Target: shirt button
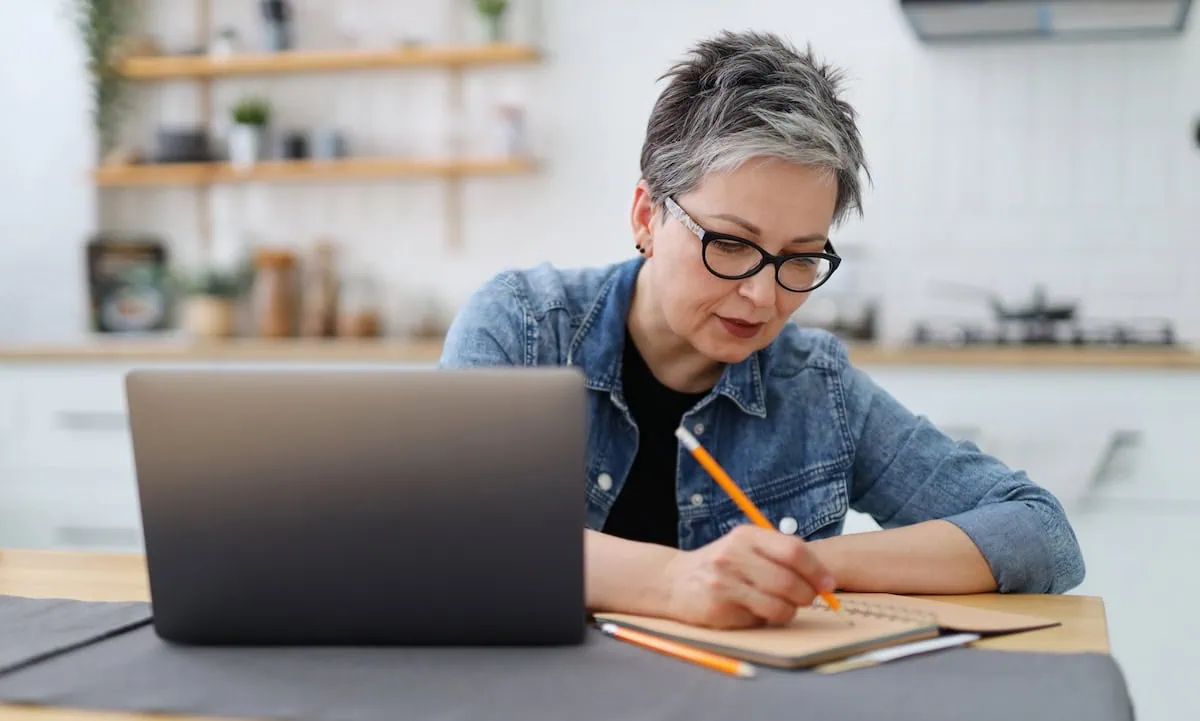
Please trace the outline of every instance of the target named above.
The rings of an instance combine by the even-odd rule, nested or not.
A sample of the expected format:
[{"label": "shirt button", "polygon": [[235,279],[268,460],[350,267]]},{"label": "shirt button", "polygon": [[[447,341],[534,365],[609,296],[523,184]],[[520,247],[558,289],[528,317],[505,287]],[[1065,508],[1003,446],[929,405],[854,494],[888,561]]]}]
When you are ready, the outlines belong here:
[{"label": "shirt button", "polygon": [[696,423],[693,427],[693,433],[697,435],[703,434],[705,427],[703,423]]},{"label": "shirt button", "polygon": [[613,487],[613,479],[608,473],[602,473],[597,477],[596,482],[600,489],[607,492]]},{"label": "shirt button", "polygon": [[693,506],[699,506],[703,504],[704,500],[703,496],[699,493],[695,493],[690,497],[690,501]]},{"label": "shirt button", "polygon": [[782,533],[790,535],[795,533],[798,529],[798,523],[796,519],[792,517],[784,517],[779,524],[779,529]]}]

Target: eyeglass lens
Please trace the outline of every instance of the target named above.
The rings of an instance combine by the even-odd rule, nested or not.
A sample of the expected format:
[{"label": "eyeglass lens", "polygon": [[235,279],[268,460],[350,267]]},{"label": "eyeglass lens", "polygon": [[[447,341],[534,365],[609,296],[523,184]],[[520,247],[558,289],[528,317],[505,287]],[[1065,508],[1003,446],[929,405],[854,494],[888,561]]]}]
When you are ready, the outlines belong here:
[{"label": "eyeglass lens", "polygon": [[[704,262],[715,274],[732,278],[744,277],[755,271],[764,261],[764,257],[759,250],[747,244],[725,239],[714,239],[705,246]],[[778,269],[777,277],[780,284],[793,291],[804,291],[819,285],[832,272],[832,263],[826,258],[792,258],[781,264]]]}]

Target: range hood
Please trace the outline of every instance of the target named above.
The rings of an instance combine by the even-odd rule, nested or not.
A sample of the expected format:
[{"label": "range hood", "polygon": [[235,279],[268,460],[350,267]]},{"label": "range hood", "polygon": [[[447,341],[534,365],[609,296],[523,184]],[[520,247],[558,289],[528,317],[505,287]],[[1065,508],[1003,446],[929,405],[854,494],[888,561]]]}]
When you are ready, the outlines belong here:
[{"label": "range hood", "polygon": [[1115,38],[1144,37],[1179,34],[1186,25],[1192,0],[899,0],[901,8],[919,38],[928,42],[1034,38]]}]

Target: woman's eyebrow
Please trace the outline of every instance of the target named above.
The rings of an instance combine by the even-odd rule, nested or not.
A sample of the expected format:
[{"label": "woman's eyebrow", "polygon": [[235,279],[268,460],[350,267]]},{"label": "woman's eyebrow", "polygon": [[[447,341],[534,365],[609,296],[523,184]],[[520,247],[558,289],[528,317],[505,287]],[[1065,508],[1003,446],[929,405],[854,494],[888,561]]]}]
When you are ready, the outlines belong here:
[{"label": "woman's eyebrow", "polygon": [[740,226],[752,234],[757,235],[761,235],[761,230],[754,224],[733,214],[721,213],[709,217],[728,221]]},{"label": "woman's eyebrow", "polygon": [[[758,226],[734,214],[722,213],[709,216],[711,218],[724,220],[735,224],[741,227],[753,235],[761,235],[761,231]],[[819,233],[815,233],[796,237],[788,241],[788,244],[822,241],[826,241],[829,239],[824,235]]]}]

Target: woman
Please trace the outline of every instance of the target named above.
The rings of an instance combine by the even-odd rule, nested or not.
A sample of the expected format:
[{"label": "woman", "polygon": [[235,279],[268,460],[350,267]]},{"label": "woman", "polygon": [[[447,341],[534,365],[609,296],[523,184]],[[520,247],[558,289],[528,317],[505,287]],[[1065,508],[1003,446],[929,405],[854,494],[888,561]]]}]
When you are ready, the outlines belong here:
[{"label": "woman", "polygon": [[[1085,567],[1064,510],[1051,494],[968,443],[955,442],[893,399],[850,363],[842,344],[830,334],[787,323],[795,310],[835,271],[840,260],[828,238],[831,227],[859,208],[864,159],[853,109],[839,97],[839,74],[768,34],[727,32],[701,43],[673,69],[648,123],[630,218],[636,257],[607,267],[567,270],[544,266],[498,274],[470,298],[447,332],[442,367],[575,365],[586,374],[589,400],[586,537],[587,601],[590,609],[659,615],[709,627],[739,627],[783,620],[823,590],[907,593],[1065,592],[1081,582]],[[779,531],[754,527],[679,443],[674,432],[681,425],[691,431],[732,475]],[[871,514],[885,531],[840,535],[849,508]]]}]

